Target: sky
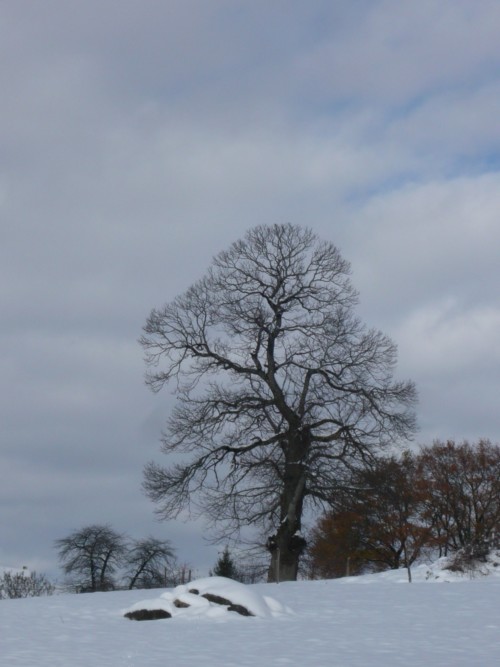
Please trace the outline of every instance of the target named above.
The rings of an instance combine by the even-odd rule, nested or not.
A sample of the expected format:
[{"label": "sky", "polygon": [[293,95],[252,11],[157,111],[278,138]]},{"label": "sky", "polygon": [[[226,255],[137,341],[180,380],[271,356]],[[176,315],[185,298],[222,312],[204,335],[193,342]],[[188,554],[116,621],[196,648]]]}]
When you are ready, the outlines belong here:
[{"label": "sky", "polygon": [[149,461],[166,462],[159,451],[160,432],[175,398],[168,389],[155,396],[145,387],[142,351],[137,341],[149,312],[175,297],[206,272],[212,257],[255,225],[288,222],[312,228],[318,236],[334,243],[352,266],[352,281],[360,293],[359,314],[366,323],[387,333],[399,347],[398,377],[414,379],[419,393],[417,446],[438,439],[500,440],[500,261],[500,46],[500,4],[495,0],[285,0],[43,0],[4,0],[0,5],[0,527],[0,564],[58,572],[53,541],[88,523],[106,523],[137,538],[152,535],[171,540],[180,560],[202,570],[213,564],[221,547],[206,546],[204,522],[158,522],[141,488],[143,466]]}]

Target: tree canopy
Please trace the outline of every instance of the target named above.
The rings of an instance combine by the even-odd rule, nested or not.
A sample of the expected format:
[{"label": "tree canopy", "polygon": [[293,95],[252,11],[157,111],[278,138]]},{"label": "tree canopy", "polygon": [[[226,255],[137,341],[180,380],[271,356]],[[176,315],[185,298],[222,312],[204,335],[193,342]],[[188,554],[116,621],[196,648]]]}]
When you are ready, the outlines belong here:
[{"label": "tree canopy", "polygon": [[206,275],[171,302],[151,312],[141,339],[148,367],[147,382],[154,392],[171,383],[178,398],[162,437],[162,449],[167,454],[178,454],[167,468],[151,462],[145,468],[145,489],[161,516],[170,519],[186,508],[208,516],[222,528],[221,539],[247,525],[261,525],[268,537],[267,544],[272,556],[269,579],[294,579],[305,542],[301,534],[301,520],[306,503],[329,503],[342,480],[344,471],[369,459],[387,445],[408,438],[414,433],[416,391],[412,382],[394,380],[397,351],[393,342],[378,330],[367,328],[354,313],[358,296],[350,281],[350,266],[333,244],[319,239],[311,230],[288,224],[256,227],[215,257]]},{"label": "tree canopy", "polygon": [[332,508],[321,517],[312,531],[308,557],[309,576],[323,578],[342,576],[348,571],[352,574],[379,569],[409,567],[424,555],[448,556],[448,568],[463,571],[473,571],[478,564],[486,561],[489,553],[500,547],[500,446],[483,439],[476,442],[435,441],[432,446],[423,446],[418,453],[405,452],[399,457],[379,457],[373,466],[354,473],[349,489],[338,495]]},{"label": "tree canopy", "polygon": [[166,586],[172,576],[172,567],[175,561],[175,553],[169,540],[162,540],[152,537],[132,541],[128,546],[127,553],[125,560],[127,568],[126,575],[128,579],[128,588],[150,588]]},{"label": "tree canopy", "polygon": [[73,577],[75,589],[84,592],[106,591],[114,588],[115,584],[113,577],[114,573],[121,564],[126,548],[125,537],[111,528],[110,525],[92,524],[75,531],[66,537],[56,540],[55,543],[64,573]]}]

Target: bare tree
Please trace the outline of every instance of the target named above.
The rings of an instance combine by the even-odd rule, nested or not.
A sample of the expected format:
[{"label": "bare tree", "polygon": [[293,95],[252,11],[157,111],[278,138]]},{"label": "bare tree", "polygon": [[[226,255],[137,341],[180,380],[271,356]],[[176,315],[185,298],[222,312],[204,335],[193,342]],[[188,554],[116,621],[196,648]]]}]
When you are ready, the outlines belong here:
[{"label": "bare tree", "polygon": [[70,575],[75,588],[80,592],[88,592],[103,591],[113,589],[115,585],[113,574],[122,563],[126,548],[125,537],[113,530],[109,525],[88,525],[64,538],[58,539],[55,543],[65,574]]},{"label": "bare tree", "polygon": [[416,395],[413,383],[393,381],[397,352],[394,343],[379,331],[367,329],[353,313],[358,297],[349,279],[350,267],[333,244],[320,241],[310,230],[288,224],[256,227],[215,258],[206,275],[172,302],[150,313],[141,340],[150,370],[146,381],[154,392],[173,381],[178,400],[162,439],[165,454],[184,453],[189,457],[166,468],[152,462],[146,466],[144,488],[162,517],[171,518],[187,507],[204,514],[226,528],[218,535],[222,539],[248,525],[262,525],[267,532],[271,561],[269,579],[294,580],[305,544],[300,527],[305,504],[330,502],[346,468],[369,457],[389,443],[412,436],[416,424],[413,409]]},{"label": "bare tree", "polygon": [[54,594],[55,587],[47,578],[44,574],[39,574],[34,571],[30,572],[26,570],[18,572],[12,572],[6,571],[0,578],[0,599],[8,599],[47,596]]},{"label": "bare tree", "polygon": [[128,550],[126,558],[127,566],[126,576],[128,580],[128,588],[150,588],[166,586],[174,576],[172,571],[175,561],[174,551],[169,541],[151,537],[134,541]]}]

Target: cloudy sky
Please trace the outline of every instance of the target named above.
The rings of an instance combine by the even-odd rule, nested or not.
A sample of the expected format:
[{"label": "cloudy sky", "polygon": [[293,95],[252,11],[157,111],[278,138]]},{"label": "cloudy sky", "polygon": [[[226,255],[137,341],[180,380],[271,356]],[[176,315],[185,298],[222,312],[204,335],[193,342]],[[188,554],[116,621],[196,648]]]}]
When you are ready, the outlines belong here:
[{"label": "cloudy sky", "polygon": [[257,224],[291,222],[307,226],[338,246],[352,265],[354,283],[361,293],[360,314],[366,322],[390,335],[399,345],[399,375],[416,381],[420,396],[418,444],[437,438],[487,438],[500,443],[500,46],[500,2],[494,0],[212,0],[4,0],[0,5],[0,392],[0,564],[57,572],[53,541],[88,523],[102,522],[138,537],[150,534],[171,539],[180,557],[198,568],[210,567],[218,550],[202,546],[203,524],[157,523],[150,502],[141,494],[142,466],[151,459],[160,460],[158,436],[173,399],[168,391],[153,396],[143,384],[144,363],[137,340],[149,311],[174,297],[204,272],[212,257]]}]

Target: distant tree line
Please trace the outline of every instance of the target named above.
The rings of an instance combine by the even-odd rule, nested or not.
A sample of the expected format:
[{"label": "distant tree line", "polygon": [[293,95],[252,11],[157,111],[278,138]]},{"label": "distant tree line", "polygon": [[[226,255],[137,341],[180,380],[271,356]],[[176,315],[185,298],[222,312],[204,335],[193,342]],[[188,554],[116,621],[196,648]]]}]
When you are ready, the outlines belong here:
[{"label": "distant tree line", "polygon": [[[177,561],[175,551],[168,540],[161,540],[151,537],[135,540],[116,531],[108,525],[92,524],[77,530],[66,537],[57,540],[55,544],[63,571],[67,577],[66,588],[77,593],[115,590],[120,589],[141,589],[170,587],[189,582],[193,573],[189,565]],[[253,583],[262,580],[267,570],[266,564],[260,561],[240,558],[236,560],[226,546],[210,572],[210,576],[222,576],[246,583]]]},{"label": "distant tree line", "polygon": [[320,518],[312,532],[305,575],[314,578],[331,578],[387,569],[408,568],[417,560],[425,556],[452,556],[458,570],[469,560],[484,560],[491,549],[499,546],[500,524],[500,447],[484,439],[473,445],[465,441],[459,444],[449,440],[421,448],[419,453],[406,452],[402,455],[379,458],[370,466],[353,472],[349,481],[338,494],[330,510]]},{"label": "distant tree line", "polygon": [[[472,444],[466,441],[459,443],[450,440],[423,447],[418,451],[376,458],[369,465],[351,470],[350,477],[337,489],[330,508],[317,522],[310,534],[309,546],[302,573],[309,578],[332,578],[411,566],[420,558],[450,556],[450,566],[460,570],[468,567],[471,562],[484,561],[491,550],[500,548],[500,446],[484,439]],[[192,576],[188,564],[179,564],[170,541],[151,537],[134,539],[116,531],[107,524],[91,524],[75,531],[55,542],[68,589],[77,592],[107,591],[117,589],[169,587],[188,581]],[[56,588],[44,575],[22,570],[18,572],[5,572],[0,577],[0,599],[51,595]],[[266,564],[234,557],[226,545],[210,574],[229,577],[247,583],[261,580],[266,570]]]},{"label": "distant tree line", "polygon": [[55,544],[63,571],[67,578],[67,587],[76,592],[90,592],[114,590],[118,588],[150,588],[170,586],[179,582],[186,570],[186,566],[178,566],[173,548],[168,540],[162,540],[152,537],[133,539],[116,531],[108,525],[92,524],[77,530],[66,537],[56,540]]}]

